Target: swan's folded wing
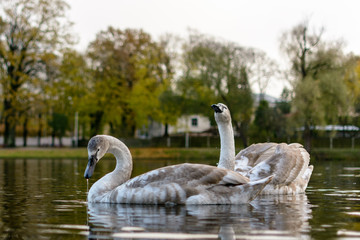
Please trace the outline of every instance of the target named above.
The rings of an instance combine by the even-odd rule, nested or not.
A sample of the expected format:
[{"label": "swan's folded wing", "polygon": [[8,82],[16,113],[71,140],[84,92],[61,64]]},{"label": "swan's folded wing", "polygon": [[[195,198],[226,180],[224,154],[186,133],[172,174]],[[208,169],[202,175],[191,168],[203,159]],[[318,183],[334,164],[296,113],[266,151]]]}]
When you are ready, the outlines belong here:
[{"label": "swan's folded wing", "polygon": [[268,155],[262,161],[258,161],[252,169],[247,173],[251,181],[258,180],[270,176],[274,174],[273,183],[278,182],[283,182],[286,180],[288,173],[293,166],[293,161],[287,161],[287,151],[286,153],[287,145],[285,144],[276,144],[276,147],[273,151],[273,145],[265,151]]},{"label": "swan's folded wing", "polygon": [[[279,144],[273,143],[259,143],[257,144],[253,144],[250,146],[244,149],[237,154],[235,158],[235,161],[241,161],[245,160],[248,162],[244,163],[249,166],[253,167],[261,162],[265,161],[274,154],[276,147]],[[244,164],[237,163],[237,164],[244,165]]]},{"label": "swan's folded wing", "polygon": [[164,185],[169,183],[196,187],[200,185],[206,185],[210,186],[215,185],[241,185],[249,182],[249,179],[236,172],[230,170],[219,168],[213,166],[198,164],[187,164],[182,164],[165,167],[155,170],[149,172],[141,175],[130,180],[126,183],[127,187],[131,187],[133,188],[140,187],[144,187],[149,184],[154,185]]},{"label": "swan's folded wing", "polygon": [[166,167],[151,171],[134,178],[126,182],[104,196],[100,201],[105,202],[129,203],[144,204],[230,204],[234,203],[236,204],[249,202],[258,194],[271,179],[269,178],[255,182],[249,182],[249,179],[233,171],[212,166],[197,164],[180,164]]},{"label": "swan's folded wing", "polygon": [[302,150],[302,146],[300,144],[296,145],[288,145],[283,143],[281,144],[277,144],[276,148],[273,154],[266,160],[261,162],[249,171],[249,177],[251,181],[256,180],[272,175],[274,176],[272,183],[277,184],[287,185],[291,183],[296,179],[301,177],[307,168],[309,161],[309,156],[307,152]]},{"label": "swan's folded wing", "polygon": [[[304,178],[304,175],[309,175],[308,177],[310,178],[312,171],[313,167],[311,166],[309,166],[310,160],[310,155],[306,150],[301,144],[290,144],[289,147],[293,148],[294,153],[299,156],[301,156],[301,159],[299,159],[298,164],[302,164],[302,168],[301,168],[299,173],[297,177],[297,180],[301,178]],[[310,172],[310,176],[309,174]]]},{"label": "swan's folded wing", "polygon": [[228,171],[228,172],[219,183],[219,184],[226,185],[240,185],[248,183],[250,180],[246,177],[234,171]]},{"label": "swan's folded wing", "polygon": [[293,148],[286,144],[279,144],[276,150],[277,159],[276,164],[275,172],[274,184],[283,184],[287,185],[294,181],[296,179],[300,172],[303,166],[303,160],[301,155],[298,149]]},{"label": "swan's folded wing", "polygon": [[276,174],[282,177],[278,177],[279,181],[287,185],[301,179],[303,175],[309,166],[310,157],[309,153],[305,150],[301,144],[295,144],[297,143],[289,145],[283,144],[282,149],[282,162],[279,166]]}]

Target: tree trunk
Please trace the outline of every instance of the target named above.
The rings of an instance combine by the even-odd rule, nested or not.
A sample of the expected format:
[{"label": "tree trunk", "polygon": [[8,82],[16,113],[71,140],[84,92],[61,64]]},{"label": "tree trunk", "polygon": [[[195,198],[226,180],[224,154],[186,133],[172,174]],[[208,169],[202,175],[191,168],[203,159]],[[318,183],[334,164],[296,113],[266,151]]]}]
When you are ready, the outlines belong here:
[{"label": "tree trunk", "polygon": [[5,96],[4,101],[4,112],[5,118],[4,116],[5,121],[4,144],[7,147],[15,147],[16,145],[15,139],[16,137],[16,120],[17,122],[16,116],[17,110],[15,109],[16,103],[15,101],[17,93],[18,90],[21,85],[20,82],[20,76],[15,74],[15,70],[16,68],[12,65],[11,65],[7,67],[7,74],[10,80],[10,92],[8,96]]},{"label": "tree trunk", "polygon": [[98,111],[90,115],[91,120],[92,118],[90,125],[91,132],[91,136],[93,136],[99,134],[101,129],[101,123],[104,112],[102,111]]},{"label": "tree trunk", "polygon": [[15,134],[16,130],[15,117],[14,110],[12,107],[12,105],[11,100],[7,99],[5,99],[4,102],[4,123],[5,127],[4,134],[4,146],[7,147],[15,147]]},{"label": "tree trunk", "polygon": [[53,129],[52,134],[51,147],[55,147],[55,139],[56,135],[54,130]]},{"label": "tree trunk", "polygon": [[42,119],[42,115],[41,113],[38,115],[39,123],[37,137],[37,146],[40,147],[41,145],[42,128],[42,124],[41,117]]},{"label": "tree trunk", "polygon": [[63,147],[62,138],[62,136],[59,136],[59,146],[62,147]]},{"label": "tree trunk", "polygon": [[304,128],[305,126],[303,134],[304,144],[305,149],[310,153],[311,151],[311,129],[309,125],[310,124],[306,124],[305,123]]},{"label": "tree trunk", "polygon": [[249,125],[245,122],[241,122],[236,126],[238,126],[240,137],[243,143],[244,148],[248,147],[247,130],[247,126]]},{"label": "tree trunk", "polygon": [[168,123],[165,123],[165,128],[164,137],[169,137],[168,128]]},{"label": "tree trunk", "polygon": [[23,147],[26,147],[27,145],[28,128],[28,117],[25,117],[23,125]]}]

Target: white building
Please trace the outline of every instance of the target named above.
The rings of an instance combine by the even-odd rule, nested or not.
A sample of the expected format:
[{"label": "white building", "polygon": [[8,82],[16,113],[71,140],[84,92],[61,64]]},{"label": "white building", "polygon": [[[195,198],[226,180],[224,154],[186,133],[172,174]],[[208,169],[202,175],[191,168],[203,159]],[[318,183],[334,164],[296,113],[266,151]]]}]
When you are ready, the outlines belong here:
[{"label": "white building", "polygon": [[180,118],[179,118],[176,125],[172,126],[169,127],[169,134],[186,133],[186,132],[195,133],[200,133],[209,130],[211,126],[209,118],[201,115],[187,115]]},{"label": "white building", "polygon": [[[179,118],[175,125],[169,125],[168,132],[170,135],[186,133],[200,133],[209,130],[211,126],[209,118],[198,114],[192,115],[185,115]],[[148,126],[138,130],[136,134],[136,137],[146,139],[156,137],[160,137],[164,135],[165,131],[165,126],[162,124],[155,121],[149,121]]]}]

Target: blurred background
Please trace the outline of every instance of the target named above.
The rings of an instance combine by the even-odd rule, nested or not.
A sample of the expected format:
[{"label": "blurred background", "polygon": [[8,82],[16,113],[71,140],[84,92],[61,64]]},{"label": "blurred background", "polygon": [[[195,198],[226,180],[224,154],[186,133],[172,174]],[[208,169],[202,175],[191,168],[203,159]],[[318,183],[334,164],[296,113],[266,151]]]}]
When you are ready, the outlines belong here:
[{"label": "blurred background", "polygon": [[278,142],[301,142],[309,150],[313,147],[340,147],[355,148],[360,147],[359,131],[360,93],[360,34],[355,30],[358,23],[357,12],[359,3],[355,1],[173,1],[154,0],[114,1],[13,0],[2,0],[0,4],[0,145],[6,147],[25,146],[84,146],[92,135],[104,133],[125,139],[130,146],[159,147],[210,147],[220,145],[211,104],[221,102],[227,105],[231,111],[237,146],[241,148],[255,142],[273,141]]}]

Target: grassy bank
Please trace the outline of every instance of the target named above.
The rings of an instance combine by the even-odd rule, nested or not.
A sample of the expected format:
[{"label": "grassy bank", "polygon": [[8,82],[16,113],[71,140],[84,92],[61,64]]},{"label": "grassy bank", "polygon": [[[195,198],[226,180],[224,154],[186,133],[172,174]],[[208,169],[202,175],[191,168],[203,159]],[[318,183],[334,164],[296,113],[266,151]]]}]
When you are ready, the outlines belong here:
[{"label": "grassy bank", "polygon": [[326,148],[316,148],[318,149],[314,149],[311,153],[311,158],[317,160],[356,160],[360,160],[360,149],[356,148],[357,149],[345,148],[336,148],[332,149]]},{"label": "grassy bank", "polygon": [[[198,160],[207,159],[214,159],[219,157],[220,151],[218,148],[191,148],[187,149],[183,148],[129,148],[132,154],[134,159],[200,159]],[[87,158],[87,152],[86,148],[12,148],[0,149],[0,159],[7,158],[45,158],[49,159],[54,158]],[[360,159],[360,149],[342,148],[331,149],[325,148],[320,148],[312,150],[311,154],[312,160],[330,160],[353,159]]]}]

